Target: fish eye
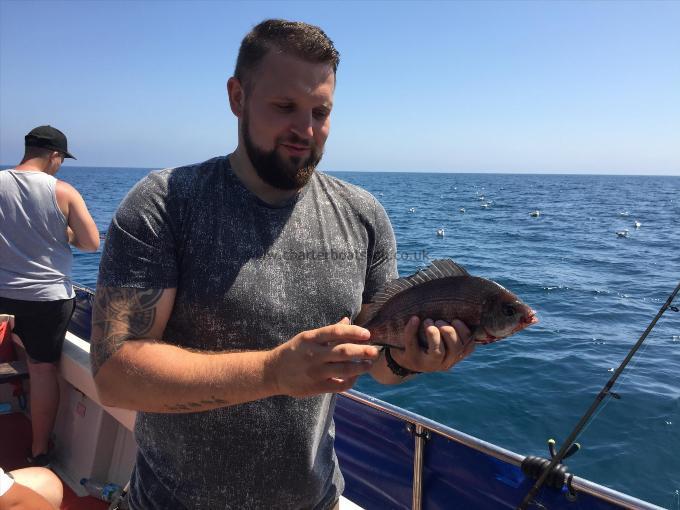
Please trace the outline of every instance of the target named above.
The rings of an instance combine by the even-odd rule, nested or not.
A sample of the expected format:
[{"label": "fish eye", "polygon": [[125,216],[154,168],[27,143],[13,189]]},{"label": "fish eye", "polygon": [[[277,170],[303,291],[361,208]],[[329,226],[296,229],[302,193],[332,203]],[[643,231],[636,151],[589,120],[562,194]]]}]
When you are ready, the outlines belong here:
[{"label": "fish eye", "polygon": [[515,315],[516,311],[515,307],[511,304],[504,304],[502,307],[502,311],[504,315],[510,317]]}]

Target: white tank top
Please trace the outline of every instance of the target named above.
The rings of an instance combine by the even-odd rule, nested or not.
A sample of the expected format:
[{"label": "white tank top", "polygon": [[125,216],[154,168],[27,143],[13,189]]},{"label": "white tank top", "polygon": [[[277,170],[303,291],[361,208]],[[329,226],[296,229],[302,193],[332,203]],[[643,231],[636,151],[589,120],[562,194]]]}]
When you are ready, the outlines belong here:
[{"label": "white tank top", "polygon": [[72,255],[67,236],[67,220],[58,206],[55,192],[56,178],[40,171],[19,171],[11,169],[0,171],[0,297],[32,301],[49,301],[72,298],[74,294],[71,281]]}]

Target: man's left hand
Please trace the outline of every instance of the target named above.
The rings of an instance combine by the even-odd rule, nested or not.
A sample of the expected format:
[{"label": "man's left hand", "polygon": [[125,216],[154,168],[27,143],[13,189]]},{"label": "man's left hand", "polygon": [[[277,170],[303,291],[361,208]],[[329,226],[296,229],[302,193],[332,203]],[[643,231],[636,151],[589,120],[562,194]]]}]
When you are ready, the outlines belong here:
[{"label": "man's left hand", "polygon": [[[470,355],[474,350],[475,344],[471,337],[471,333],[468,327],[460,320],[455,320],[450,324],[444,321],[427,319],[421,322],[417,316],[412,316],[404,329],[405,351],[391,349],[392,358],[402,367],[419,372],[425,372],[446,371]],[[428,343],[426,348],[419,343],[419,336]]]}]

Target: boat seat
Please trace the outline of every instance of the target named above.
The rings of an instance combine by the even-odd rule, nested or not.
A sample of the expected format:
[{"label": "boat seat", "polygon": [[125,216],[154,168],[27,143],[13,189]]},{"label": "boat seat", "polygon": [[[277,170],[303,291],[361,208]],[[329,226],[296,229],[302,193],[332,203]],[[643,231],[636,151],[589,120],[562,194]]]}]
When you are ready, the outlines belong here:
[{"label": "boat seat", "polygon": [[28,378],[28,371],[26,363],[23,361],[12,361],[10,362],[0,363],[0,384],[6,383],[16,379],[17,378]]}]

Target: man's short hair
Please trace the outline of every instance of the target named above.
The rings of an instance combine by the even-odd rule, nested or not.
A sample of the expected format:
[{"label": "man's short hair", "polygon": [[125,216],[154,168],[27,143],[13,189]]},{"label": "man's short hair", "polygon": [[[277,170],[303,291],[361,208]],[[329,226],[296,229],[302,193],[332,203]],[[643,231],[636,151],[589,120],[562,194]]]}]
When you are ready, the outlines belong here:
[{"label": "man's short hair", "polygon": [[31,158],[46,158],[50,156],[54,150],[39,147],[29,146],[25,146],[24,159]]},{"label": "man's short hair", "polygon": [[335,76],[339,62],[340,56],[332,41],[320,27],[301,22],[297,22],[277,19],[268,19],[255,26],[244,38],[241,44],[238,56],[234,75],[246,89],[249,85],[249,80],[260,62],[270,50],[274,49],[312,63],[326,63],[331,65]]}]

